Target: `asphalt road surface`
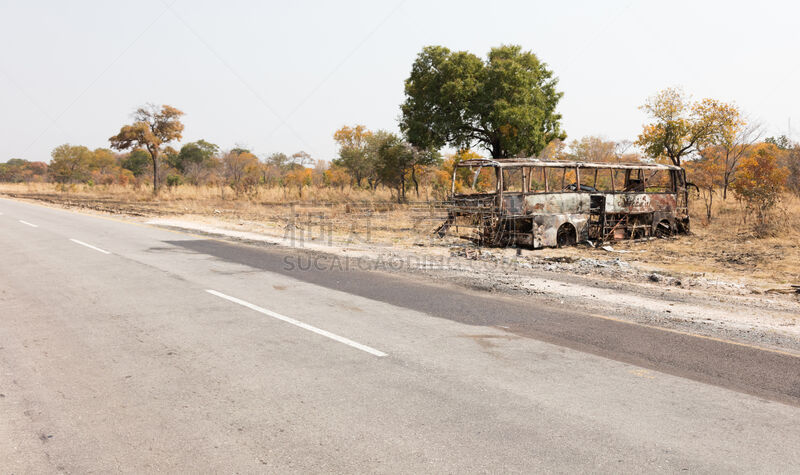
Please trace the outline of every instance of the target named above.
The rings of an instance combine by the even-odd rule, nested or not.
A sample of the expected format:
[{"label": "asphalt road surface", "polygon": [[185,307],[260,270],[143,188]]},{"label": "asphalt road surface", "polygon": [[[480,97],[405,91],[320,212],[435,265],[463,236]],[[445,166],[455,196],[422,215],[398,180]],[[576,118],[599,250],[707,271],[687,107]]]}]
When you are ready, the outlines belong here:
[{"label": "asphalt road surface", "polygon": [[800,466],[800,358],[789,354],[642,326],[550,306],[533,298],[515,299],[444,286],[282,249],[223,242],[200,236],[0,199],[0,465],[2,473],[61,472],[437,472],[629,471],[797,472]]}]

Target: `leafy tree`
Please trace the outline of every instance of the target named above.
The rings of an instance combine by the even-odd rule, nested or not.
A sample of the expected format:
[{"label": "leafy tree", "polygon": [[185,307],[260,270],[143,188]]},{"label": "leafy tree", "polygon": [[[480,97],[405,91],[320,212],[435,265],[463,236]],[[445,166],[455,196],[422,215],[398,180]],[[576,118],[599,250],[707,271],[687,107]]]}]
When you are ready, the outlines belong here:
[{"label": "leafy tree", "polygon": [[273,166],[279,169],[283,169],[288,167],[291,162],[291,158],[285,154],[278,152],[270,155],[264,160],[267,165]]},{"label": "leafy tree", "polygon": [[284,153],[277,152],[267,156],[262,167],[262,182],[269,186],[273,186],[278,185],[285,186],[285,174],[289,171],[291,163],[291,158]]},{"label": "leafy tree", "polygon": [[166,177],[166,183],[168,188],[173,188],[182,184],[182,179],[180,175],[170,174],[169,173]]},{"label": "leafy tree", "polygon": [[330,166],[330,162],[323,160],[314,160],[314,166],[312,170],[312,184],[317,187],[326,185],[325,173]]},{"label": "leafy tree", "polygon": [[371,147],[375,152],[377,174],[383,184],[394,187],[397,191],[397,198],[399,203],[406,202],[406,185],[409,179],[416,184],[416,168],[441,163],[441,158],[438,152],[422,150],[412,146],[396,135],[383,131],[378,131],[370,137]]},{"label": "leafy tree", "polygon": [[110,172],[117,168],[116,158],[114,152],[106,148],[97,148],[92,152],[92,156],[90,162],[90,169],[94,170],[98,170],[102,172]]},{"label": "leafy tree", "polygon": [[748,212],[755,214],[756,221],[755,226],[756,235],[762,236],[767,233],[770,223],[770,212],[779,201],[788,172],[785,168],[781,167],[777,158],[779,151],[777,146],[767,143],[757,145],[751,154],[742,159],[737,180],[732,184],[732,188],[736,195],[746,203]]},{"label": "leafy tree", "polygon": [[738,110],[734,106],[711,99],[704,99],[698,102],[691,103],[689,97],[679,89],[667,88],[649,99],[641,108],[649,115],[653,122],[644,126],[643,132],[639,135],[636,144],[642,147],[649,156],[655,159],[667,159],[676,166],[680,166],[683,158],[695,153],[702,147],[713,143],[714,139],[724,132],[725,128],[733,129],[739,120]]},{"label": "leafy tree", "polygon": [[757,123],[749,123],[743,118],[740,109],[734,105],[725,105],[717,111],[719,121],[717,133],[712,135],[709,141],[712,145],[711,152],[718,154],[721,167],[723,199],[727,199],[727,192],[734,179],[739,162],[747,152],[761,137],[761,126]]},{"label": "leafy tree", "polygon": [[90,175],[90,168],[93,158],[93,154],[87,147],[81,146],[75,146],[68,144],[64,144],[55,148],[51,154],[52,159],[49,168],[50,173],[54,180],[59,183],[70,183],[86,181]]},{"label": "leafy tree", "polygon": [[201,139],[195,142],[191,142],[183,145],[178,153],[171,155],[167,155],[169,164],[186,177],[191,184],[196,185],[207,178],[210,172],[216,165],[215,158],[219,152],[219,147],[215,144],[206,141]]},{"label": "leafy tree", "polygon": [[577,140],[572,141],[570,145],[570,158],[577,161],[596,162],[613,162],[617,161],[617,144],[613,141],[609,141],[597,136],[587,136]]},{"label": "leafy tree", "polygon": [[293,154],[290,158],[293,164],[299,165],[303,167],[307,167],[313,164],[314,160],[311,155],[304,151],[300,151]]},{"label": "leafy tree", "polygon": [[710,148],[702,150],[700,159],[686,162],[687,172],[691,181],[698,187],[698,191],[704,203],[706,211],[706,223],[710,223],[712,219],[712,214],[713,200],[719,188],[723,186],[723,178],[724,164],[721,159],[721,155]]},{"label": "leafy tree", "polygon": [[252,154],[252,151],[246,148],[240,147],[242,146],[238,146],[231,149],[231,152],[238,155],[246,153],[251,154]]},{"label": "leafy tree", "polygon": [[374,165],[369,153],[369,138],[373,135],[364,125],[357,125],[353,127],[345,126],[336,131],[334,135],[334,139],[339,146],[339,157],[333,160],[333,164],[343,168],[348,171],[352,178],[355,185],[360,187],[363,180],[373,175],[374,171]]},{"label": "leafy tree", "polygon": [[147,150],[151,158],[153,171],[153,190],[154,194],[158,193],[159,187],[159,164],[162,146],[172,141],[181,139],[184,126],[180,121],[183,112],[169,105],[157,106],[150,103],[136,110],[133,115],[134,124],[123,126],[118,134],[109,138],[112,148],[119,150],[124,150],[132,148],[143,148]]},{"label": "leafy tree", "polygon": [[334,163],[324,171],[324,185],[329,186],[336,187],[343,190],[352,180],[346,169]]},{"label": "leafy tree", "polygon": [[442,46],[424,47],[413,64],[411,73],[405,84],[406,99],[402,106],[401,128],[411,144],[421,149],[438,149],[447,145],[460,149],[478,146],[490,152],[492,157],[499,158],[523,155],[537,155],[553,139],[565,139],[566,135],[561,131],[560,114],[556,113],[556,107],[563,94],[556,90],[557,80],[549,69],[531,51],[523,51],[520,46],[503,46],[491,49],[486,62],[466,51],[454,52]]},{"label": "leafy tree", "polygon": [[785,135],[774,137],[768,137],[765,139],[765,143],[769,143],[775,145],[778,149],[783,150],[787,150],[793,147],[792,141]]},{"label": "leafy tree", "polygon": [[800,196],[800,144],[793,142],[790,138],[785,135],[774,137],[769,137],[765,139],[765,143],[773,144],[779,149],[780,153],[779,158],[782,166],[786,168],[788,172],[788,176],[786,182],[786,186],[788,190],[798,196]]},{"label": "leafy tree", "polygon": [[541,158],[545,160],[564,160],[568,158],[568,155],[566,151],[566,144],[563,140],[559,139],[555,139],[548,143],[545,147],[538,155]]},{"label": "leafy tree", "polygon": [[121,163],[122,168],[130,171],[137,178],[145,173],[147,170],[148,165],[151,160],[150,154],[146,150],[140,149],[135,149],[124,158]]},{"label": "leafy tree", "polygon": [[294,166],[286,175],[286,185],[290,187],[296,187],[298,190],[298,196],[302,197],[302,192],[303,188],[312,185],[312,169],[301,166]]},{"label": "leafy tree", "polygon": [[202,139],[195,142],[186,143],[182,146],[174,161],[171,165],[182,173],[186,173],[188,169],[192,164],[202,166],[210,166],[212,162],[212,158],[219,152],[219,147]]},{"label": "leafy tree", "polygon": [[228,185],[234,190],[237,195],[251,190],[257,185],[260,175],[259,163],[257,157],[249,152],[244,152],[234,149],[222,156],[222,173]]},{"label": "leafy tree", "polygon": [[48,168],[47,164],[43,162],[30,162],[26,160],[17,158],[13,158],[4,163],[0,163],[0,181],[16,183],[25,181],[28,182],[37,179],[43,179],[47,172]]},{"label": "leafy tree", "polygon": [[448,155],[439,166],[437,166],[433,172],[431,183],[436,198],[444,201],[451,192],[453,184],[454,171],[455,173],[455,193],[463,193],[467,190],[484,191],[488,189],[490,184],[490,175],[493,175],[493,171],[487,168],[482,168],[474,171],[464,167],[458,168],[456,164],[465,160],[482,158],[480,154],[468,149],[462,149],[453,154]]}]

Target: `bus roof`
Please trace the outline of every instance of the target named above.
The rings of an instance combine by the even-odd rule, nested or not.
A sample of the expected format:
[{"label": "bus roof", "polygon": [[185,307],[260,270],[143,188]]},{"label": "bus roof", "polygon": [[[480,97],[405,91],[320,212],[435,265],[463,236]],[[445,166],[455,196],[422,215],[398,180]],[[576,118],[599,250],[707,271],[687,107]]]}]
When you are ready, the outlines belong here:
[{"label": "bus roof", "polygon": [[629,169],[658,170],[681,170],[681,168],[676,166],[653,163],[623,163],[601,162],[591,162],[548,160],[533,158],[486,159],[482,158],[479,159],[470,159],[459,162],[456,167],[493,167],[504,168],[527,167],[577,168]]}]

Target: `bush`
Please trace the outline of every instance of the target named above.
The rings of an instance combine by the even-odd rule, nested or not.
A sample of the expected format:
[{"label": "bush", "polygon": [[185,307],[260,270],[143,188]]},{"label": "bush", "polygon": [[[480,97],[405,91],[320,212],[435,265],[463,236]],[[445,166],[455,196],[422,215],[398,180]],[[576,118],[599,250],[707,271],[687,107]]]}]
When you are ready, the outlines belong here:
[{"label": "bush", "polygon": [[740,164],[738,176],[733,185],[733,190],[737,197],[745,203],[745,221],[749,215],[755,215],[754,231],[757,236],[762,237],[768,234],[772,226],[771,217],[771,211],[780,201],[785,181],[789,172],[778,164],[778,149],[774,144],[765,144],[758,145],[751,154],[743,159]]},{"label": "bush", "polygon": [[181,176],[172,174],[171,174],[166,177],[166,183],[168,188],[172,188],[182,184],[182,180]]}]

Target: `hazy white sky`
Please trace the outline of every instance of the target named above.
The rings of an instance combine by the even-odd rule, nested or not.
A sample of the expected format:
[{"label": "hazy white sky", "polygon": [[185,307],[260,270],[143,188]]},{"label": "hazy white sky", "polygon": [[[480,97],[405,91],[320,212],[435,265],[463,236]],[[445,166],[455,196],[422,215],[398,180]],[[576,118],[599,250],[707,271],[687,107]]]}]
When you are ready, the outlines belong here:
[{"label": "hazy white sky", "polygon": [[337,154],[332,134],[339,126],[361,123],[372,129],[396,130],[405,79],[416,55],[424,45],[438,44],[484,56],[493,45],[518,44],[535,52],[560,77],[560,89],[565,93],[559,108],[569,140],[599,134],[610,139],[634,139],[646,117],[637,108],[648,96],[666,86],[680,86],[696,98],[708,96],[734,102],[765,125],[770,136],[787,132],[789,118],[795,118],[800,129],[800,3],[788,1],[472,1],[400,0],[392,1],[232,1],[138,0],[134,2],[100,1],[0,1],[0,162],[14,157],[48,161],[52,148],[65,142],[103,148],[136,107],[147,102],[175,105],[186,113],[184,143],[202,138],[228,148],[242,144],[260,155],[305,150],[316,158],[331,159]]}]

